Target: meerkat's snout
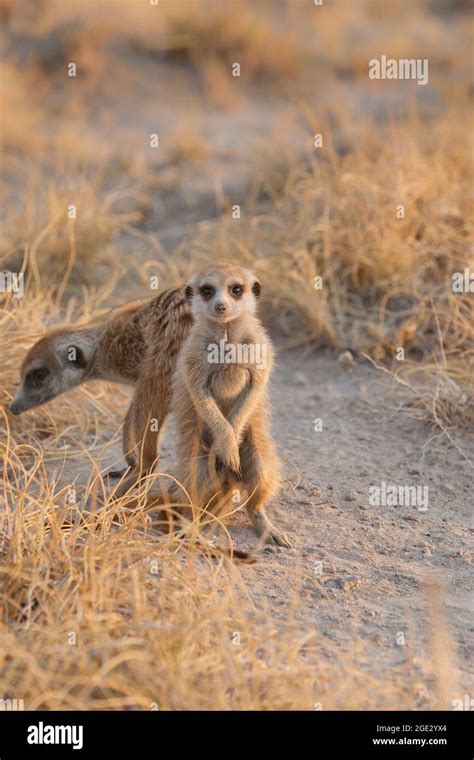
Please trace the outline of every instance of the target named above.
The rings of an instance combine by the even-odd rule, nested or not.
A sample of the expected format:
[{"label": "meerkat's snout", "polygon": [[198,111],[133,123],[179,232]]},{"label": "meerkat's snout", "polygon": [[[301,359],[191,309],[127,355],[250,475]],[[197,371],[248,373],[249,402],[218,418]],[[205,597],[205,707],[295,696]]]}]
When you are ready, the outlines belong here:
[{"label": "meerkat's snout", "polygon": [[52,396],[51,390],[52,380],[50,369],[45,366],[36,366],[26,370],[16,394],[9,406],[9,411],[15,415],[19,415],[48,401]]},{"label": "meerkat's snout", "polygon": [[221,302],[216,303],[214,307],[215,312],[218,314],[223,314],[227,311],[227,307],[225,303],[220,301]]},{"label": "meerkat's snout", "polygon": [[24,411],[18,399],[16,397],[11,403],[8,408],[10,412],[14,415],[19,415]]},{"label": "meerkat's snout", "polygon": [[217,285],[214,297],[209,305],[212,315],[220,322],[228,322],[238,316],[239,308],[238,297],[234,295],[232,285],[230,282],[223,282],[217,284]]}]

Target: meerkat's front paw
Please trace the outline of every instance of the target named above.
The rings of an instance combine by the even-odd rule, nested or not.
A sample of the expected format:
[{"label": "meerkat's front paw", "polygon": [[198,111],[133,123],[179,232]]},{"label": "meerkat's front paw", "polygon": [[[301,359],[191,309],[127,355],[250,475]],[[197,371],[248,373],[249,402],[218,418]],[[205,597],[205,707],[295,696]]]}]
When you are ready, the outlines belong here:
[{"label": "meerkat's front paw", "polygon": [[239,448],[234,435],[221,442],[217,442],[213,449],[216,456],[216,470],[219,471],[219,469],[226,468],[236,475],[240,477],[240,459]]},{"label": "meerkat's front paw", "polygon": [[218,474],[222,473],[225,469],[233,479],[239,482],[242,480],[242,475],[239,469],[237,471],[225,466],[221,459],[216,455],[215,464],[215,469]]}]

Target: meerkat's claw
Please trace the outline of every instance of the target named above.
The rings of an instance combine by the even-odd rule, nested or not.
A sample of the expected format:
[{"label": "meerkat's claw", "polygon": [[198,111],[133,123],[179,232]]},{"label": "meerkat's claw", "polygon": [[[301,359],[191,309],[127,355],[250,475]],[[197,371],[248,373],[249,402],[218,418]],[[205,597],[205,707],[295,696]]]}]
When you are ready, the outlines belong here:
[{"label": "meerkat's claw", "polygon": [[264,513],[258,512],[254,512],[250,511],[250,516],[260,538],[269,544],[274,544],[286,548],[292,548],[292,542],[288,536],[273,525]]},{"label": "meerkat's claw", "polygon": [[232,479],[238,482],[242,482],[242,475],[241,470],[236,470],[224,464],[220,458],[216,455],[215,466],[216,473],[220,473],[224,470],[230,475]]},{"label": "meerkat's claw", "polygon": [[276,529],[272,529],[269,533],[267,537],[267,543],[274,543],[279,546],[286,548],[292,548],[293,544],[289,537],[285,534],[281,532]]}]

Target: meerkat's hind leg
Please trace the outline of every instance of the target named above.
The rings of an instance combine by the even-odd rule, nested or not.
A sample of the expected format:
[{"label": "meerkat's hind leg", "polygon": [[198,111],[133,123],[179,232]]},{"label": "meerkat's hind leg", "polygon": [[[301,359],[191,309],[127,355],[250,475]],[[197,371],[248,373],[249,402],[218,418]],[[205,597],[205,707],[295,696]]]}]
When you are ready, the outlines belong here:
[{"label": "meerkat's hind leg", "polygon": [[287,535],[274,526],[266,513],[266,505],[278,489],[279,479],[279,461],[271,439],[267,436],[265,419],[255,415],[253,429],[247,431],[240,448],[241,465],[245,487],[249,495],[246,505],[248,515],[259,536],[265,538],[266,542],[288,548],[292,546],[291,541]]},{"label": "meerkat's hind leg", "polygon": [[110,479],[120,479],[135,469],[137,465],[135,458],[132,452],[134,446],[133,427],[134,403],[133,400],[127,411],[123,425],[122,440],[122,446],[123,454],[128,466],[120,469],[112,469],[106,473]]},{"label": "meerkat's hind leg", "polygon": [[138,467],[128,468],[123,471],[123,473],[117,476],[124,479],[118,485],[115,490],[115,496],[120,497],[122,496],[133,487],[138,485],[145,480],[148,476],[152,474],[155,467],[155,461],[145,467],[143,466],[139,468]]},{"label": "meerkat's hind leg", "polygon": [[249,499],[246,505],[246,509],[249,517],[258,535],[268,543],[272,543],[287,548],[292,548],[292,543],[289,537],[283,532],[276,528],[268,517],[265,510],[265,506],[268,496],[265,490],[257,486],[257,490]]},{"label": "meerkat's hind leg", "polygon": [[127,431],[124,430],[124,445],[131,444],[128,452],[124,455],[131,466],[131,470],[117,488],[116,495],[121,496],[133,486],[153,472],[158,461],[158,445],[164,428],[164,424],[169,411],[171,392],[157,376],[152,376],[141,379],[136,388],[133,400],[125,421]]}]

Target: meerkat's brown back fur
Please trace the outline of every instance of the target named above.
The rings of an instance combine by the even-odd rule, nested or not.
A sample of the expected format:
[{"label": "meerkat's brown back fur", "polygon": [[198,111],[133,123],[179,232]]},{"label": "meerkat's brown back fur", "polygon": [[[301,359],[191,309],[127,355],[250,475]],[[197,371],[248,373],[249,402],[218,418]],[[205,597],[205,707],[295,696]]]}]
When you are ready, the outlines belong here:
[{"label": "meerkat's brown back fur", "polygon": [[135,386],[134,396],[126,416],[123,431],[123,446],[125,458],[133,471],[122,486],[123,490],[144,471],[152,469],[157,455],[157,443],[170,407],[172,378],[178,352],[189,330],[192,319],[183,288],[172,288],[148,300],[135,300],[113,310],[101,319],[96,319],[83,326],[53,330],[34,344],[26,356],[21,369],[21,384],[10,407],[13,413],[18,414],[40,405],[89,380],[101,379]]}]

